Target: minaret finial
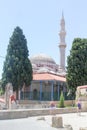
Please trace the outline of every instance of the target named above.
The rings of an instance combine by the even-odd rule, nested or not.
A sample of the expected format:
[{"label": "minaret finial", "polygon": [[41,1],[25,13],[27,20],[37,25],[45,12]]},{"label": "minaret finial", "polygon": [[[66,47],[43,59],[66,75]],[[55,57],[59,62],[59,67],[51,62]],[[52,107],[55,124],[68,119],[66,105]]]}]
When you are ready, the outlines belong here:
[{"label": "minaret finial", "polygon": [[62,9],[62,19],[64,19],[64,14]]}]

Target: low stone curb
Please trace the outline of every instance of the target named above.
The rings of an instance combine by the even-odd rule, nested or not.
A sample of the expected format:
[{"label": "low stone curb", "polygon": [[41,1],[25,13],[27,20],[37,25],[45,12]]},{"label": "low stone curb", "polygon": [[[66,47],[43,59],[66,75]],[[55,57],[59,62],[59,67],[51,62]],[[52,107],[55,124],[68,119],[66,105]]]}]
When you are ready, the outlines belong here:
[{"label": "low stone curb", "polygon": [[[50,108],[45,108],[41,109],[22,109],[8,110],[1,110],[0,113],[0,120],[11,119],[25,118],[33,116],[37,116],[50,115]],[[76,111],[77,111],[75,107],[71,107],[73,108],[56,108],[53,110],[55,114],[59,114],[70,113],[76,113]]]}]

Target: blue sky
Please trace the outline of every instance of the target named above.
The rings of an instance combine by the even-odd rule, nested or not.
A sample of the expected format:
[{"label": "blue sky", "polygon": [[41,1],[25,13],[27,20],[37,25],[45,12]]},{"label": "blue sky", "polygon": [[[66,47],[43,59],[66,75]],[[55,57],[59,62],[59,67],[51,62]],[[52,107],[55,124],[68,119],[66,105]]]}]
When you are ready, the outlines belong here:
[{"label": "blue sky", "polygon": [[[72,45],[73,39],[77,37],[83,38],[87,38],[87,0],[0,0],[0,56],[1,56],[5,57],[7,53],[7,47],[9,43],[9,39],[11,36],[15,27],[18,26],[22,29],[25,36],[27,40],[27,44],[29,51],[29,57],[30,57],[36,54],[43,53],[44,53],[50,56],[55,60],[58,65],[59,63],[59,50],[58,45],[60,41],[59,37],[60,25],[60,21],[62,16],[62,12],[63,10],[65,21],[65,26],[67,35],[66,36],[66,42],[67,46],[66,51],[66,61],[68,56]],[[5,59],[0,57],[0,79],[2,73],[3,63]]]}]

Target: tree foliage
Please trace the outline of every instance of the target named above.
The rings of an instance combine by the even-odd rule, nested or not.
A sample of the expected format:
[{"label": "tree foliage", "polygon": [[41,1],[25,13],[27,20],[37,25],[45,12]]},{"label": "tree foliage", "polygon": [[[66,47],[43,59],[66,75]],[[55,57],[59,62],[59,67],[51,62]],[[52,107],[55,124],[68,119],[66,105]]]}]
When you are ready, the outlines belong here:
[{"label": "tree foliage", "polygon": [[67,73],[66,77],[68,89],[70,89],[73,96],[73,93],[75,93],[77,86],[83,85],[87,84],[87,39],[75,38],[73,42],[72,47],[70,53],[70,54],[67,59]]},{"label": "tree foliage", "polygon": [[12,35],[9,41],[8,47],[7,49],[7,53],[4,64],[3,68],[2,79],[2,85],[4,89],[5,85],[9,82],[12,83],[13,87],[14,90],[18,90],[18,88],[23,86],[24,83],[27,87],[28,86],[31,84],[32,76],[32,66],[28,57],[29,56],[29,52],[27,46],[27,41],[24,35],[23,34],[22,28],[21,30],[20,27],[16,27],[14,30]]}]

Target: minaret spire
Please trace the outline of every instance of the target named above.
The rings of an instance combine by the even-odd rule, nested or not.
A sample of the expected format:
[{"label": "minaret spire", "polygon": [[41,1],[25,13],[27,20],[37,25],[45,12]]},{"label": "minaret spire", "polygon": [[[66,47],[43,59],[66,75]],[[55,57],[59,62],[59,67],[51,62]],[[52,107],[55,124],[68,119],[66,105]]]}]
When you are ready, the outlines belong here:
[{"label": "minaret spire", "polygon": [[64,15],[62,10],[62,19],[64,19]]},{"label": "minaret spire", "polygon": [[62,11],[62,18],[60,23],[61,29],[59,33],[60,39],[59,47],[60,53],[60,67],[65,70],[65,50],[66,46],[65,39],[66,33],[65,28],[65,24],[64,15]]}]

